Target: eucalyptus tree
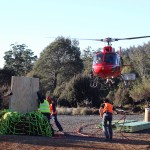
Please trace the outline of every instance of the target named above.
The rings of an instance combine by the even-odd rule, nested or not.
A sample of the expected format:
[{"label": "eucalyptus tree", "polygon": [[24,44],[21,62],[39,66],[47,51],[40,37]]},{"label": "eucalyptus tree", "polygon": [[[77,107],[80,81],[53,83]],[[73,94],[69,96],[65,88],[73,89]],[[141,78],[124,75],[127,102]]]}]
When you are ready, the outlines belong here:
[{"label": "eucalyptus tree", "polygon": [[5,56],[4,57],[5,63],[4,68],[10,69],[15,71],[14,72],[17,74],[15,75],[25,75],[29,72],[31,71],[35,61],[37,60],[37,57],[31,49],[28,49],[26,45],[24,44],[18,45],[20,44],[14,43],[16,44],[11,44],[11,48],[10,50],[5,52]]},{"label": "eucalyptus tree", "polygon": [[41,84],[45,90],[49,90],[53,92],[55,88],[60,86],[66,82],[67,82],[75,75],[81,72],[83,68],[83,65],[82,60],[80,57],[81,52],[80,54],[79,42],[76,40],[72,40],[68,38],[60,37],[58,37],[44,49],[42,53],[41,51],[40,57],[35,64],[33,71],[33,74],[39,77],[40,77]]},{"label": "eucalyptus tree", "polygon": [[87,48],[83,50],[82,57],[83,62],[84,66],[84,71],[88,73],[89,72],[91,71],[92,65],[93,51],[91,47],[87,47]]},{"label": "eucalyptus tree", "polygon": [[[129,92],[129,97],[132,98],[131,102],[134,101],[141,101],[139,100],[144,99],[146,100],[150,98],[149,95],[149,87],[150,69],[150,42],[147,43],[142,46],[135,47],[131,47],[125,51],[125,53],[129,61],[132,65],[130,68],[126,68],[127,71],[132,70],[132,72],[135,72],[137,76],[136,81],[132,82]],[[125,70],[126,69],[122,70],[125,71]]]},{"label": "eucalyptus tree", "polygon": [[145,77],[144,78],[150,74],[150,41],[149,43],[142,46],[135,47],[131,47],[129,51],[129,57],[134,67],[134,68],[138,74],[139,77],[141,78]]}]

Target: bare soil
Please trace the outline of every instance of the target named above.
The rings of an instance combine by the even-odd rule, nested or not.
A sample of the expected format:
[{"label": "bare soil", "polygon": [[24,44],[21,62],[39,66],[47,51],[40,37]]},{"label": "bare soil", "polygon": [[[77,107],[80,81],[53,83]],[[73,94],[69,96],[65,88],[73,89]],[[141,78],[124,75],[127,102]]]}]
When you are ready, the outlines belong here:
[{"label": "bare soil", "polygon": [[[58,118],[59,121],[62,125],[64,129],[65,135],[60,134],[59,132],[55,132],[55,136],[53,137],[28,136],[24,135],[1,135],[0,138],[0,150],[4,149],[5,150],[67,150],[76,150],[74,149],[83,150],[104,150],[102,149],[109,150],[150,150],[150,129],[149,129],[134,133],[125,133],[118,131],[114,130],[114,134],[113,139],[112,141],[104,141],[104,135],[102,131],[102,129],[97,128],[98,124],[102,121],[98,115],[84,116],[73,116],[59,115]],[[127,119],[141,121],[144,119],[144,114],[139,114],[141,115],[127,115]],[[114,115],[114,120],[116,120],[122,118],[122,115]],[[58,130],[55,126],[53,122],[50,123],[52,123],[55,130]]]}]

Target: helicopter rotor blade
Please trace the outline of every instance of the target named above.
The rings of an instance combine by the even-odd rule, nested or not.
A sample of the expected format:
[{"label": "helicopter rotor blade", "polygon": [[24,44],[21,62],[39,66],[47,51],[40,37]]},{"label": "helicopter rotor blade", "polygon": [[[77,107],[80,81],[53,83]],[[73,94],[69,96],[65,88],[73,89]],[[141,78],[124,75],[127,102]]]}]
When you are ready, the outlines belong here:
[{"label": "helicopter rotor blade", "polygon": [[136,37],[124,38],[118,38],[114,39],[115,41],[124,40],[139,39],[142,38],[146,38],[150,37],[150,36],[139,36],[141,37]]},{"label": "helicopter rotor blade", "polygon": [[95,41],[108,42],[113,42],[117,40],[115,39],[113,39],[109,37],[108,38],[100,39],[77,39],[80,40],[88,40]]},{"label": "helicopter rotor blade", "polygon": [[[129,37],[129,38],[110,38],[109,36],[108,38],[104,38],[104,39],[80,39],[80,38],[71,38],[71,39],[76,39],[76,40],[89,40],[89,41],[100,41],[100,42],[107,42],[109,44],[111,42],[119,41],[119,40],[132,40],[132,39],[149,38],[150,36]],[[56,38],[56,37],[47,37],[47,38]],[[57,38],[58,38],[58,37]]]},{"label": "helicopter rotor blade", "polygon": [[103,41],[103,39],[77,39],[80,40],[84,40],[97,41]]}]

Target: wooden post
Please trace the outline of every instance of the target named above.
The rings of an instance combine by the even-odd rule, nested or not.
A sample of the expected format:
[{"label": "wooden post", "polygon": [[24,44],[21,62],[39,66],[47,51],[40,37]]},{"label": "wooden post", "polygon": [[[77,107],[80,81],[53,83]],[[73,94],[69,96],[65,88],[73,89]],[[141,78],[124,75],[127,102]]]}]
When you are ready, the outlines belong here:
[{"label": "wooden post", "polygon": [[37,91],[39,91],[39,79],[37,78],[23,77],[12,76],[11,84],[11,88],[13,95],[11,97],[9,107],[11,110],[16,111],[21,113],[25,113],[33,111],[38,109]]},{"label": "wooden post", "polygon": [[150,108],[145,108],[145,119],[144,117],[145,122],[150,122]]}]

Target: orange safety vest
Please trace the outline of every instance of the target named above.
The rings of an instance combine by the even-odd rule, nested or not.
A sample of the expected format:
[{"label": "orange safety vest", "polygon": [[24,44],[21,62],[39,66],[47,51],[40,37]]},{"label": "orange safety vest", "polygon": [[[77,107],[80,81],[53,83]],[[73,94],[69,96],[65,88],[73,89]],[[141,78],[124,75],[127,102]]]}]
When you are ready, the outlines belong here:
[{"label": "orange safety vest", "polygon": [[57,113],[56,109],[54,112],[53,108],[53,104],[51,103],[49,107],[50,107],[50,113],[56,115],[54,114],[58,114]]},{"label": "orange safety vest", "polygon": [[103,111],[104,114],[106,112],[113,113],[113,105],[109,103],[104,103],[105,105]]}]

